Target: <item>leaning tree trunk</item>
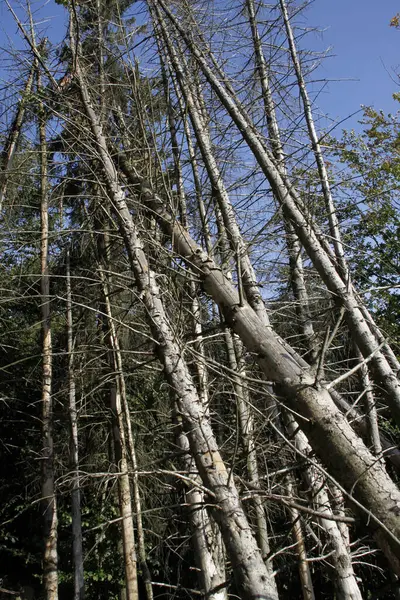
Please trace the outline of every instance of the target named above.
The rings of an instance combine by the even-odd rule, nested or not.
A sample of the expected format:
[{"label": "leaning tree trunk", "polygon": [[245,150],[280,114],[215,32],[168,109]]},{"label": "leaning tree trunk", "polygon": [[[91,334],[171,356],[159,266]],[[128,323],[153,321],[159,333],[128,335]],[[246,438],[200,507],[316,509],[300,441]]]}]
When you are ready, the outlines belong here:
[{"label": "leaning tree trunk", "polygon": [[179,430],[177,444],[184,454],[183,459],[186,471],[191,482],[185,494],[191,530],[191,542],[195,555],[195,560],[197,565],[200,587],[205,597],[211,600],[227,600],[227,585],[225,569],[225,558],[219,531],[216,531],[216,523],[211,519],[206,506],[207,502],[206,497],[201,485],[201,480],[194,460],[191,455],[189,440],[182,428]]},{"label": "leaning tree trunk", "polygon": [[[40,251],[41,269],[41,305],[42,327],[42,437],[43,441],[42,460],[42,502],[44,518],[44,539],[43,574],[45,591],[47,600],[58,600],[57,509],[54,468],[53,412],[52,391],[52,346],[51,323],[50,294],[50,284],[48,262],[49,232],[49,210],[47,157],[46,122],[44,105],[40,103],[39,110],[40,163],[41,193],[41,205],[40,209],[41,223],[41,247]],[[38,89],[40,94],[42,89],[40,76],[38,72]]]},{"label": "leaning tree trunk", "polygon": [[326,464],[339,483],[347,490],[347,495],[364,514],[369,515],[369,525],[381,532],[380,544],[385,552],[393,551],[395,555],[400,556],[400,520],[397,514],[400,498],[400,492],[352,429],[343,415],[339,412],[326,389],[315,383],[315,378],[304,365],[293,360],[294,351],[289,354],[286,347],[271,329],[265,329],[254,312],[246,303],[242,303],[237,292],[218,267],[193,240],[184,228],[168,214],[162,201],[149,186],[148,182],[140,180],[128,170],[125,162],[125,172],[136,189],[141,185],[141,198],[158,217],[163,229],[173,240],[174,248],[202,280],[204,288],[219,305],[227,322],[242,339],[248,350],[254,352],[263,371],[269,380],[275,381],[286,400],[287,405],[301,417],[301,427],[307,435],[314,450]]},{"label": "leaning tree trunk", "polygon": [[[241,340],[230,331],[226,330],[224,338],[227,352],[228,363],[231,370],[234,374],[232,380],[237,412],[241,443],[246,457],[247,475],[250,483],[257,489],[261,489],[257,456],[254,434],[254,419],[253,410],[249,401],[246,379],[245,365],[242,359],[244,350]],[[267,522],[263,501],[259,494],[253,492],[252,499],[255,515],[257,539],[265,562],[273,579],[273,564],[269,557],[270,551]],[[221,264],[228,278],[231,279],[229,267],[229,244],[224,223],[219,211],[217,211],[217,224],[221,250]],[[240,273],[239,261],[237,267]]]},{"label": "leaning tree trunk", "polygon": [[[325,535],[328,548],[332,551],[333,567],[334,572],[332,575],[335,585],[338,600],[363,600],[353,569],[348,544],[346,544],[338,523],[322,517],[317,520]],[[307,465],[302,471],[302,476],[308,489],[317,510],[322,513],[332,512],[326,483],[317,468],[312,465]],[[298,428],[297,422],[288,412],[285,417],[289,438],[293,440],[295,446],[302,456],[310,456],[312,452],[306,437]]]},{"label": "leaning tree trunk", "polygon": [[[310,357],[310,363],[316,366],[319,353],[315,343],[315,335],[311,317],[308,292],[305,281],[301,246],[291,223],[283,214],[289,258],[290,276],[295,304],[299,319],[300,331],[305,341],[305,345]],[[264,56],[261,39],[258,30],[254,0],[246,0],[246,6],[248,11],[257,69],[260,81],[272,152],[284,172],[286,172],[285,157],[276,116],[275,106],[270,87],[267,64]],[[361,600],[361,595],[353,569],[348,545],[343,543],[339,526],[334,522],[321,519],[320,525],[326,536],[328,544],[332,549],[332,558],[334,565],[332,576],[337,589],[338,597],[344,600]],[[329,512],[330,506],[326,484],[320,476],[315,467],[308,466],[301,472],[306,480],[306,486],[315,502]],[[306,456],[310,455],[311,449],[305,436],[299,429],[299,426],[292,415],[284,412],[284,417],[288,424],[290,438],[294,439],[295,446]],[[327,205],[332,208],[332,199],[325,167],[318,143],[315,149],[318,165],[321,165],[321,178],[324,177],[326,198]],[[335,232],[338,228],[337,216],[332,213],[331,218]],[[311,107],[307,105],[307,122],[312,122]],[[303,92],[307,98],[304,82],[302,80]],[[315,132],[315,128],[311,127],[310,131]],[[296,73],[298,72],[299,64],[297,64]],[[343,248],[339,243],[338,248]],[[321,372],[317,372],[317,378]]]},{"label": "leaning tree trunk", "polygon": [[[296,549],[299,557],[298,566],[302,592],[303,596],[303,600],[315,600],[314,590],[309,563],[307,560],[307,555],[305,542],[301,524],[301,519],[299,511],[294,506],[288,506],[287,510],[290,516],[293,531],[293,535],[296,545]],[[288,474],[286,486],[289,497],[293,496],[293,491],[294,487],[293,482],[293,478]]]},{"label": "leaning tree trunk", "polygon": [[182,350],[176,341],[176,336],[169,324],[160,295],[154,274],[150,269],[125,200],[125,194],[118,182],[118,176],[107,148],[106,141],[91,102],[87,87],[78,62],[77,72],[83,105],[91,127],[94,139],[101,157],[101,163],[113,208],[118,218],[137,285],[148,315],[153,336],[156,341],[156,350],[163,364],[166,377],[175,394],[177,404],[197,467],[203,482],[210,491],[210,501],[218,507],[212,512],[220,527],[222,535],[234,572],[237,585],[244,598],[253,599],[261,597],[270,600],[277,599],[274,587],[240,502],[239,495],[233,480],[229,475],[221,456],[208,417],[200,400],[186,364],[182,357]]},{"label": "leaning tree trunk", "polygon": [[[208,175],[214,191],[214,195],[222,214],[229,239],[230,244],[234,252],[237,253],[244,290],[247,298],[261,320],[265,321],[265,326],[269,325],[263,300],[258,288],[256,277],[247,249],[237,224],[233,209],[212,149],[209,133],[202,117],[201,110],[195,98],[199,96],[198,90],[194,94],[191,88],[187,67],[179,57],[174,47],[171,43],[163,21],[158,19],[167,52],[170,58],[170,62],[176,75],[181,94],[185,101],[190,118]],[[154,9],[155,19],[157,19],[158,10]]]},{"label": "leaning tree trunk", "polygon": [[[201,588],[206,597],[212,600],[227,600],[227,591],[225,565],[225,555],[220,533],[213,518],[209,513],[205,505],[206,501],[204,492],[194,485],[186,493],[196,561],[198,565]],[[189,276],[190,302],[190,315],[194,339],[194,348],[197,353],[195,364],[196,383],[200,401],[206,414],[209,419],[209,383],[201,320],[201,309],[197,294],[197,287],[194,276],[191,272]],[[175,120],[170,100],[165,70],[163,80],[167,106],[172,150],[174,159],[175,174],[178,196],[178,211],[183,226],[188,227],[187,205],[180,159]],[[186,468],[196,484],[200,479],[195,462],[191,455],[189,441],[182,428],[178,434],[178,446],[185,452],[184,457]]]},{"label": "leaning tree trunk", "polygon": [[[265,145],[250,118],[236,96],[232,95],[232,89],[221,81],[209,65],[205,56],[163,0],[158,0],[156,6],[153,0],[148,0],[149,8],[161,7],[198,63],[205,77],[237,127],[270,184],[273,192],[291,223],[301,243],[337,304],[345,307],[348,326],[357,344],[365,358],[371,356],[371,363],[375,377],[387,394],[386,400],[396,421],[400,423],[400,383],[391,366],[392,362],[387,359],[376,337],[377,333],[372,319],[353,290],[338,272],[335,265],[336,259],[325,238],[312,222],[297,191]],[[163,22],[160,10],[156,11],[158,23]]]}]

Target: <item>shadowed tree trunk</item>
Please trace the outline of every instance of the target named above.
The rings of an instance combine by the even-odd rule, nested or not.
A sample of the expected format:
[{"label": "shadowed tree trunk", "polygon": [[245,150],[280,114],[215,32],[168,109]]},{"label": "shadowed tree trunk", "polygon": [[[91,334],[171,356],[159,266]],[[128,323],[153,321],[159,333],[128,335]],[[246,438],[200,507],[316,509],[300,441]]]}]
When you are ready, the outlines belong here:
[{"label": "shadowed tree trunk", "polygon": [[72,510],[72,523],[74,578],[74,600],[84,600],[84,583],[83,550],[82,539],[81,510],[81,497],[79,467],[78,421],[78,413],[76,403],[76,390],[74,360],[73,323],[71,282],[70,263],[70,251],[67,247],[66,256],[67,314],[68,370],[69,404],[69,412],[71,432],[70,445],[70,462],[72,470],[72,491],[71,496]]}]

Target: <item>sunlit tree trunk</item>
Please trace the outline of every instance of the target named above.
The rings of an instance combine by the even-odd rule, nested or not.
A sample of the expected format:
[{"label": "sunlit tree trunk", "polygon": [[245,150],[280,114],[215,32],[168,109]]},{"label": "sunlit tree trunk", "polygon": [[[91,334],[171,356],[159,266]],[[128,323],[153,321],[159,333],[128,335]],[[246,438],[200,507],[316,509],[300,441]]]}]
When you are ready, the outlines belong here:
[{"label": "sunlit tree trunk", "polygon": [[[345,524],[340,528],[337,522],[322,517],[317,520],[321,528],[324,532],[328,547],[332,552],[332,556],[334,568],[333,579],[336,589],[337,598],[341,600],[362,600],[362,598],[352,566],[351,556],[349,551],[348,530]],[[332,513],[331,505],[326,484],[315,466],[309,465],[302,470],[302,475],[313,502],[317,510],[323,513]],[[288,412],[285,419],[288,433],[296,448],[300,451],[302,456],[309,456],[313,453],[304,433],[298,429],[298,425],[293,417]],[[343,528],[347,531],[343,537]]]},{"label": "sunlit tree trunk", "polygon": [[[299,240],[310,258],[321,278],[333,296],[337,304],[344,307],[347,323],[353,337],[365,358],[370,356],[374,375],[387,394],[386,398],[394,418],[400,423],[400,383],[392,367],[393,354],[388,347],[385,355],[377,339],[378,331],[373,321],[353,289],[337,270],[335,255],[323,235],[312,221],[296,189],[264,143],[252,121],[238,99],[232,92],[231,88],[225,84],[225,79],[221,81],[221,69],[217,74],[209,64],[206,55],[197,46],[193,38],[189,36],[186,30],[163,0],[158,0],[157,7],[161,8],[195,59],[211,87],[237,127],[268,181],[287,218],[291,222]],[[162,23],[164,19],[158,9],[157,14],[157,23]],[[154,0],[148,0],[148,5],[155,10]]]},{"label": "sunlit tree trunk", "polygon": [[35,72],[37,67],[35,62],[31,68],[23,91],[20,99],[18,102],[15,115],[8,132],[0,158],[0,213],[1,213],[6,195],[9,173],[20,135],[21,129],[24,121],[27,103],[32,90]]},{"label": "sunlit tree trunk", "polygon": [[212,513],[219,524],[224,542],[234,570],[235,578],[244,598],[257,598],[261,596],[269,600],[275,600],[276,596],[273,585],[240,502],[238,492],[233,480],[229,475],[221,456],[208,417],[200,400],[186,364],[182,356],[182,350],[176,341],[175,333],[171,330],[160,295],[154,274],[150,269],[125,200],[125,195],[118,182],[118,177],[109,153],[101,127],[95,112],[81,71],[78,64],[78,76],[83,105],[101,156],[103,170],[113,207],[118,217],[134,275],[149,318],[153,336],[157,341],[156,350],[164,366],[165,376],[175,393],[178,409],[181,415],[192,453],[203,482],[213,495],[213,501],[219,507]]},{"label": "sunlit tree trunk", "polygon": [[214,600],[227,600],[227,585],[225,569],[225,557],[220,535],[216,523],[210,517],[206,506],[207,500],[201,485],[201,481],[195,461],[192,457],[188,438],[181,427],[178,436],[178,446],[183,452],[183,461],[186,472],[193,483],[188,485],[185,494],[191,532],[191,542],[195,555],[200,587],[205,597]]},{"label": "sunlit tree trunk", "polygon": [[164,231],[172,237],[176,251],[183,257],[202,279],[204,288],[219,305],[226,319],[243,341],[249,350],[255,353],[261,368],[267,377],[278,384],[288,406],[301,416],[301,424],[313,447],[339,482],[358,502],[369,510],[376,525],[381,522],[382,547],[386,552],[390,546],[395,554],[400,554],[395,538],[400,532],[400,520],[396,513],[400,497],[400,492],[351,428],[334,404],[327,390],[320,386],[315,386],[315,379],[302,363],[297,363],[287,351],[287,344],[283,344],[273,331],[264,328],[254,312],[246,303],[241,303],[238,293],[215,264],[194,241],[183,227],[168,214],[160,198],[144,182],[141,197],[158,216]]}]

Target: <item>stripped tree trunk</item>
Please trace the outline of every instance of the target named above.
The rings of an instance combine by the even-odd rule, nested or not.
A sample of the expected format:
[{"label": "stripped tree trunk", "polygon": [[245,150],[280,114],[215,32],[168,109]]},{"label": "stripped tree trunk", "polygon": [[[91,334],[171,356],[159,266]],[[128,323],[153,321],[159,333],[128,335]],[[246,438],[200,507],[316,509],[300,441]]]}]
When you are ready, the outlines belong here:
[{"label": "stripped tree trunk", "polygon": [[70,270],[70,253],[68,247],[66,257],[67,312],[67,330],[68,352],[68,371],[69,393],[69,412],[71,432],[70,443],[70,462],[72,470],[72,491],[71,495],[72,513],[73,558],[74,570],[74,600],[84,600],[84,580],[83,553],[82,537],[80,487],[79,462],[78,431],[78,413],[76,403],[76,392],[74,362],[73,325],[71,281]]},{"label": "stripped tree trunk", "polygon": [[[179,57],[169,38],[167,30],[162,20],[158,19],[171,64],[176,75],[182,97],[184,98],[196,137],[209,178],[214,190],[214,194],[223,217],[230,244],[233,250],[237,254],[245,293],[248,300],[260,318],[268,327],[268,321],[263,300],[258,288],[256,277],[247,249],[240,232],[228,194],[223,182],[223,178],[219,169],[213,153],[209,133],[203,119],[200,108],[196,99],[199,95],[197,89],[194,95],[190,85],[190,79],[187,75],[187,67],[183,63],[183,58]],[[157,7],[154,11],[156,18],[159,13]]]},{"label": "stripped tree trunk", "polygon": [[[291,223],[283,213],[283,218],[286,232],[292,288],[300,323],[300,330],[304,338],[306,347],[309,352],[311,364],[316,364],[319,354],[315,342],[315,336],[309,306],[309,298],[305,281],[301,246]],[[285,158],[276,116],[275,106],[270,88],[268,70],[262,47],[262,43],[259,35],[255,9],[254,0],[246,0],[258,72],[260,80],[272,151],[284,172],[286,172]],[[340,544],[340,531],[337,523],[326,521],[320,522],[327,538],[329,546],[333,549],[332,559],[334,564],[333,576],[338,592],[338,597],[344,600],[360,600],[361,596],[351,563],[351,558],[348,545]],[[314,500],[318,499],[326,510],[330,510],[329,500],[326,485],[314,467],[307,466],[303,473],[306,479],[306,486]],[[290,437],[294,437],[295,446],[306,455],[310,455],[311,449],[305,436],[299,429],[298,424],[290,414],[286,414],[285,420],[290,424],[289,431]],[[317,160],[321,167],[321,176],[325,177],[326,202],[333,204],[326,171],[321,152],[318,145]],[[339,227],[334,213],[331,217],[336,231]],[[307,122],[310,122],[311,106],[307,104]],[[301,82],[307,97],[304,81]],[[340,243],[339,248],[343,249]],[[311,128],[314,133],[315,129]]]},{"label": "stripped tree trunk", "polygon": [[357,359],[361,365],[359,372],[360,374],[361,392],[364,396],[365,413],[367,417],[369,429],[369,433],[373,451],[376,456],[380,457],[382,452],[382,446],[378,423],[378,417],[376,403],[374,396],[367,366],[364,362],[363,358],[359,350],[356,348]]},{"label": "stripped tree trunk", "polygon": [[326,207],[331,236],[333,243],[336,257],[341,275],[346,282],[349,275],[345,257],[344,247],[341,238],[339,223],[330,187],[329,179],[318,136],[315,126],[312,111],[312,106],[308,95],[306,83],[303,74],[289,17],[285,0],[280,0],[280,5],[284,24],[289,45],[289,49],[297,80],[298,89],[302,100],[305,120],[307,125],[308,132],[316,162]]},{"label": "stripped tree trunk", "polygon": [[[52,388],[52,345],[50,295],[50,284],[48,264],[49,231],[48,204],[48,185],[46,123],[43,104],[39,108],[40,165],[41,189],[41,205],[40,209],[41,223],[41,248],[40,252],[41,266],[41,305],[42,327],[42,437],[43,441],[42,460],[42,503],[44,515],[44,554],[43,559],[44,585],[47,600],[57,600],[58,596],[57,510],[55,485],[54,464],[53,415]],[[38,90],[41,91],[41,79],[38,72]]]},{"label": "stripped tree trunk", "polygon": [[[225,330],[225,341],[229,366],[233,373],[233,385],[237,409],[241,443],[245,453],[248,478],[250,483],[257,489],[261,489],[256,449],[254,438],[254,418],[252,409],[249,401],[244,362],[242,358],[244,350],[241,340],[230,331]],[[259,494],[253,493],[252,498],[255,514],[257,540],[271,577],[274,581],[273,564],[269,557],[270,553],[270,547],[268,535],[267,521],[263,502]],[[224,223],[218,210],[217,212],[217,221],[221,250],[221,263],[228,279],[231,279],[229,267],[229,244]]]},{"label": "stripped tree trunk", "polygon": [[[362,600],[362,598],[352,566],[348,543],[346,543],[341,530],[337,522],[321,517],[318,522],[325,535],[328,547],[332,554],[334,572],[333,576],[338,600]],[[309,465],[302,470],[302,475],[309,490],[317,510],[323,513],[332,512],[331,505],[326,484],[315,466]],[[305,435],[299,430],[296,420],[287,412],[285,419],[289,436],[294,442],[295,447],[304,456],[309,456],[313,453]],[[348,529],[345,525],[346,537],[348,542]]]},{"label": "stripped tree trunk", "polygon": [[[206,597],[215,600],[226,600],[227,596],[224,549],[220,533],[213,518],[208,512],[204,505],[205,501],[204,492],[195,486],[186,493],[186,498],[189,505],[189,514],[193,535],[193,539],[198,566],[201,586]],[[200,401],[206,414],[210,419],[208,390],[209,384],[201,321],[201,309],[197,294],[197,287],[192,273],[190,273],[191,318],[194,338],[194,348],[197,353],[196,360],[197,387]],[[168,114],[172,147],[175,169],[175,177],[178,193],[178,210],[183,226],[188,227],[187,207],[178,144],[174,114],[170,102],[166,77],[164,77],[164,84],[168,106]],[[190,444],[182,429],[178,436],[178,444],[185,453],[185,461],[187,470],[191,473],[195,480],[200,481],[195,461],[190,454]]]},{"label": "stripped tree trunk", "polygon": [[[335,265],[336,259],[326,240],[310,218],[297,191],[265,145],[250,118],[236,96],[232,95],[230,86],[224,85],[210,66],[204,53],[200,50],[173,13],[163,0],[158,0],[157,5],[161,7],[198,63],[205,77],[234,122],[269,182],[274,193],[291,223],[301,243],[337,304],[344,307],[346,311],[346,320],[354,338],[364,357],[372,356],[371,361],[374,375],[387,394],[387,402],[396,421],[400,424],[400,383],[392,369],[392,359],[387,359],[377,340],[377,329],[349,282],[344,280]],[[164,21],[159,10],[157,16],[158,23]],[[153,0],[148,0],[149,7],[154,8],[155,4]],[[390,347],[385,351],[390,355]]]},{"label": "stripped tree trunk", "polygon": [[[313,375],[301,364],[293,360],[294,351],[289,354],[286,347],[271,329],[265,329],[252,309],[245,303],[241,303],[237,292],[218,266],[211,260],[189,235],[185,229],[168,214],[162,201],[151,189],[147,182],[142,182],[141,198],[158,217],[165,232],[172,237],[175,249],[203,281],[203,287],[219,305],[227,322],[242,339],[248,350],[254,352],[263,371],[269,379],[276,382],[286,399],[286,404],[301,417],[301,426],[307,435],[315,452],[320,456],[337,480],[356,501],[367,508],[374,523],[373,527],[379,527],[382,534],[381,545],[391,549],[399,556],[400,522],[397,512],[400,500],[400,492],[358,437],[336,407],[327,391],[315,382]],[[127,170],[127,174],[136,189],[140,181]]]},{"label": "stripped tree trunk", "polygon": [[184,453],[183,459],[185,470],[193,482],[186,492],[186,502],[188,506],[189,520],[192,533],[191,540],[195,554],[200,586],[205,598],[212,600],[227,600],[227,586],[225,570],[225,558],[219,532],[207,511],[205,494],[200,485],[201,481],[195,461],[191,456],[190,443],[182,428],[178,434],[178,446]]},{"label": "stripped tree trunk", "polygon": [[223,539],[234,570],[235,578],[244,598],[253,599],[262,597],[266,600],[273,600],[277,598],[273,586],[239,499],[238,491],[222,460],[208,416],[202,405],[186,364],[182,357],[182,350],[176,341],[176,336],[170,327],[159,292],[154,273],[150,270],[125,199],[125,194],[118,182],[117,174],[108,150],[101,126],[92,105],[85,81],[77,60],[77,72],[83,105],[101,158],[101,162],[113,208],[118,218],[137,285],[148,314],[153,336],[157,343],[156,350],[163,364],[165,375],[175,394],[177,404],[196,464],[203,482],[210,490],[210,494],[218,508],[213,511],[214,516],[220,527]]}]

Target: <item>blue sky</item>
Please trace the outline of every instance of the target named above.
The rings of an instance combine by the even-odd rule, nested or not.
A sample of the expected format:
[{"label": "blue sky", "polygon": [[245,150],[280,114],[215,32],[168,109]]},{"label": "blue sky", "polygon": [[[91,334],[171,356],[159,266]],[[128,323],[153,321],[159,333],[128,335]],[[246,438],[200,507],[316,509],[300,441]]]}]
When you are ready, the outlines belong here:
[{"label": "blue sky", "polygon": [[[318,79],[332,80],[320,93],[317,101],[321,112],[328,114],[334,122],[340,121],[359,109],[361,104],[372,105],[387,112],[396,110],[397,104],[392,99],[392,94],[400,89],[395,80],[394,70],[400,62],[400,32],[389,26],[390,19],[400,10],[399,0],[315,0],[305,13],[307,27],[317,27],[325,31],[321,34],[311,34],[307,42],[314,50],[321,50],[332,46],[332,57],[325,59],[314,76]],[[33,0],[32,5],[36,19],[51,38],[60,36],[60,32],[64,32],[65,11],[52,0]],[[6,47],[10,39],[18,47],[23,47],[17,35],[17,29],[4,0],[0,0],[0,47]],[[357,116],[339,125],[339,129],[357,126]],[[12,6],[16,8],[20,2],[11,0]]]},{"label": "blue sky", "polygon": [[[359,109],[360,105],[371,105],[386,112],[395,111],[400,105],[392,99],[392,94],[400,89],[394,70],[400,63],[400,31],[389,26],[390,20],[400,9],[399,0],[315,0],[306,13],[308,25],[326,29],[323,34],[313,36],[314,47],[320,49],[332,47],[332,57],[325,60],[318,71],[318,77],[333,80],[319,96],[318,103],[322,111],[328,114],[334,119],[342,119]],[[353,118],[339,128],[354,126],[358,118]]]}]

